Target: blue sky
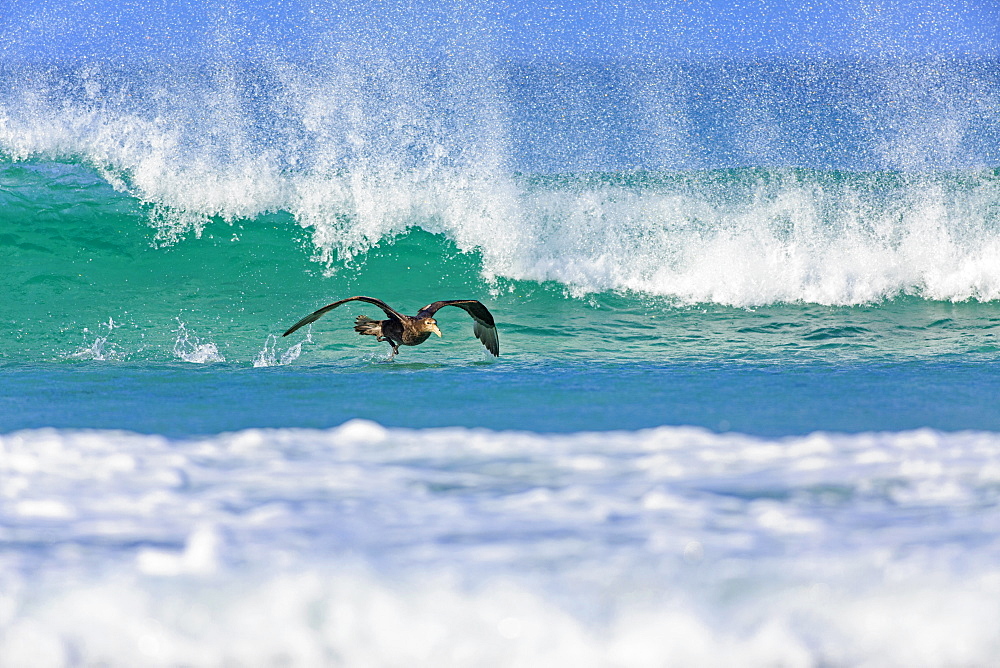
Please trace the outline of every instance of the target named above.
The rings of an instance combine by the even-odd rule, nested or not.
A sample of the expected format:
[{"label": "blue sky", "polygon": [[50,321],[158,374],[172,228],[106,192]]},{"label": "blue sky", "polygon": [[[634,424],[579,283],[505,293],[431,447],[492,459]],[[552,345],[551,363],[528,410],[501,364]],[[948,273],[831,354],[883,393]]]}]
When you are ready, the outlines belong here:
[{"label": "blue sky", "polygon": [[240,52],[267,51],[296,57],[351,40],[382,43],[389,49],[422,53],[456,49],[482,50],[517,59],[618,58],[671,57],[692,58],[859,54],[900,56],[1000,53],[1000,3],[979,1],[878,0],[693,0],[608,2],[600,0],[441,0],[363,0],[352,2],[309,0],[249,0],[229,2],[214,0],[4,0],[0,9],[0,58],[26,58],[52,56],[115,56],[185,55],[197,50],[225,48]]}]

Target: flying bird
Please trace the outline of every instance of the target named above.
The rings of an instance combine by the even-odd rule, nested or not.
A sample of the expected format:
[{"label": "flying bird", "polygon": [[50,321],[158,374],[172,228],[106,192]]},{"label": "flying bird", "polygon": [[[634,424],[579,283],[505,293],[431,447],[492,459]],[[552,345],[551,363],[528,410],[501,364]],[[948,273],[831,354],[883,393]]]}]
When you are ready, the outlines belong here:
[{"label": "flying bird", "polygon": [[446,300],[433,302],[421,309],[416,316],[408,316],[398,312],[379,299],[365,296],[354,296],[331,303],[306,316],[287,330],[282,336],[287,336],[303,326],[314,322],[328,312],[350,301],[361,301],[378,306],[389,318],[385,320],[375,320],[363,315],[356,317],[354,328],[360,335],[374,335],[377,341],[390,343],[393,357],[398,354],[400,345],[415,346],[421,344],[433,333],[442,336],[433,315],[444,306],[456,306],[466,311],[474,320],[473,333],[493,356],[499,356],[499,346],[498,335],[494,319],[489,310],[479,300]]}]

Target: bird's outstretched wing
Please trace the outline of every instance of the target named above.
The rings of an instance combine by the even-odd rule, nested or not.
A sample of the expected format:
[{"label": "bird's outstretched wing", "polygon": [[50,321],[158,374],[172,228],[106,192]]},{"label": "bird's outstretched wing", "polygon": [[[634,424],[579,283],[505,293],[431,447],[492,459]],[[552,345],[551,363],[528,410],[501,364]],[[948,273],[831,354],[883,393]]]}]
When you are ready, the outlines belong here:
[{"label": "bird's outstretched wing", "polygon": [[390,307],[384,302],[375,298],[364,296],[355,296],[349,298],[343,299],[327,305],[317,310],[300,320],[286,331],[282,336],[287,336],[303,326],[311,323],[317,320],[326,313],[345,303],[352,301],[363,301],[377,306],[385,312],[389,317],[402,323],[406,317],[400,314]]},{"label": "bird's outstretched wing", "polygon": [[494,319],[487,307],[477,300],[445,300],[432,303],[421,309],[417,314],[417,318],[431,317],[441,308],[447,306],[456,306],[466,311],[474,320],[474,334],[494,356],[499,356],[499,346],[498,335]]}]

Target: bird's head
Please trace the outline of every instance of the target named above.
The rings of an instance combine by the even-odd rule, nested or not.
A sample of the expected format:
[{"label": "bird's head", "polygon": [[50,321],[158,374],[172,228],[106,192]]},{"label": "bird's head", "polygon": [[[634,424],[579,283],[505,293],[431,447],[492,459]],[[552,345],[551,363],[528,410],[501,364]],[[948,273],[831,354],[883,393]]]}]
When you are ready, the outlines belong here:
[{"label": "bird's head", "polygon": [[442,337],[440,329],[438,328],[436,320],[433,317],[424,319],[423,327],[424,331],[434,332],[437,336]]}]

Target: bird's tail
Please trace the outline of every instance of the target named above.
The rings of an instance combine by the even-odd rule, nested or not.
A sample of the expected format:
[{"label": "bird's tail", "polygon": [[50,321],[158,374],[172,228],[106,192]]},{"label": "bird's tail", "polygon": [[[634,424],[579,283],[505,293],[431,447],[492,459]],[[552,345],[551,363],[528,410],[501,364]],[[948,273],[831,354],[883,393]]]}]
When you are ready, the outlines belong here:
[{"label": "bird's tail", "polygon": [[356,319],[354,328],[356,332],[362,335],[368,335],[381,336],[381,323],[368,317],[360,314]]}]

